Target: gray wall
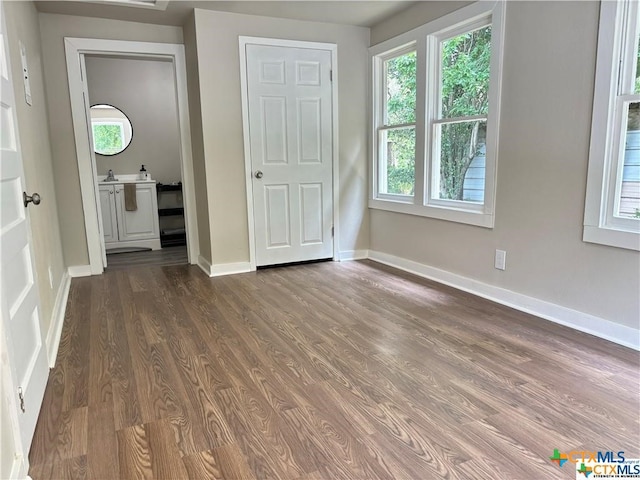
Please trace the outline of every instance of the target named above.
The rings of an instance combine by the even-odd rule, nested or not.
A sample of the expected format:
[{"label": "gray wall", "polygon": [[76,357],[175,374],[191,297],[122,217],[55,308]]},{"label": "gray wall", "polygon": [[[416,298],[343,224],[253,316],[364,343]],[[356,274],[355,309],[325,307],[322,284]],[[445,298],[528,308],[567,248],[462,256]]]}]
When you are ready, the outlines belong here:
[{"label": "gray wall", "polygon": [[202,120],[199,77],[197,42],[195,26],[195,14],[191,14],[183,27],[185,51],[185,58],[187,73],[187,83],[191,133],[192,152],[194,176],[194,185],[197,208],[196,212],[198,225],[199,245],[200,256],[211,264],[211,232],[209,214],[205,158],[204,149],[204,136],[202,128]]},{"label": "gray wall", "polygon": [[398,13],[398,14],[375,25],[371,30],[371,45],[379,44],[383,41],[418,27],[433,20],[441,17],[464,6],[474,3],[473,1],[467,1],[452,0],[448,1],[423,1]]},{"label": "gray wall", "polygon": [[94,18],[52,14],[39,14],[43,66],[46,73],[45,81],[53,162],[53,174],[55,181],[59,212],[60,228],[66,266],[88,265],[89,261],[83,217],[82,203],[73,128],[64,49],[64,37],[77,37],[170,43],[182,43],[182,28]]},{"label": "gray wall", "polygon": [[85,61],[90,104],[109,104],[118,108],[126,114],[132,124],[133,134],[131,144],[120,154],[110,156],[96,155],[97,174],[99,178],[104,177],[109,169],[113,169],[116,174],[133,174],[138,172],[142,163],[155,181],[166,183],[181,180],[179,132],[178,126],[174,72],[172,62],[158,60],[87,56]]},{"label": "gray wall", "polygon": [[366,205],[367,147],[367,92],[368,88],[367,51],[369,43],[369,30],[365,28],[208,11],[195,9],[195,26],[204,156],[211,245],[211,264],[220,264],[249,261],[249,249],[242,127],[238,36],[243,35],[336,43],[338,47],[339,105],[339,146],[340,236],[341,250],[345,251],[368,248],[369,231]]},{"label": "gray wall", "polygon": [[[506,7],[506,26],[495,229],[488,229],[371,209],[371,249],[411,260],[638,329],[640,320],[640,253],[632,251],[582,242],[582,230],[591,123],[599,11],[598,2],[509,2]],[[378,42],[433,18],[434,9],[443,10],[447,5],[428,2],[402,13],[404,24],[395,18],[373,28],[371,36]],[[507,269],[503,272],[492,268],[495,248],[507,250]]]}]

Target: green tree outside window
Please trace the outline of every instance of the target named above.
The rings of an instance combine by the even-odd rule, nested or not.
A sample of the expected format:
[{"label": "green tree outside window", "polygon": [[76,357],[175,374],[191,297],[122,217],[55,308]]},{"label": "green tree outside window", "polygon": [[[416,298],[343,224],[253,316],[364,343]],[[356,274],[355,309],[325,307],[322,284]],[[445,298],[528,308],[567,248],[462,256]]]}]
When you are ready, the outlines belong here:
[{"label": "green tree outside window", "polygon": [[[389,60],[385,62],[386,70],[387,92],[386,114],[385,125],[398,125],[414,123],[416,119],[416,52],[411,52]],[[406,195],[413,195],[415,187],[415,127],[409,127],[390,130],[385,133],[386,137],[383,143],[387,149],[386,156],[387,160],[386,171],[387,177],[386,193]]]},{"label": "green tree outside window", "polygon": [[[442,42],[441,49],[442,60],[441,69],[442,84],[441,89],[441,98],[442,118],[455,118],[487,115],[490,72],[491,40],[491,26],[483,28],[457,36]],[[463,200],[465,176],[473,159],[478,156],[481,146],[485,143],[486,133],[486,120],[471,120],[457,123],[443,124],[440,133],[440,199]]]},{"label": "green tree outside window", "polygon": [[[487,115],[491,49],[491,27],[488,26],[441,42],[441,113],[443,119]],[[435,193],[442,199],[463,200],[464,179],[469,166],[485,141],[486,133],[486,120],[475,120],[456,123],[446,123],[440,126],[440,192]],[[385,61],[387,96],[385,125],[397,125],[415,122],[416,96],[416,52],[411,53]],[[387,131],[384,143],[387,149],[387,193],[413,195],[415,182],[415,127]]]},{"label": "green tree outside window", "polygon": [[124,136],[123,127],[121,124],[113,123],[93,123],[93,138],[95,151],[100,154],[107,155],[112,155],[118,153],[124,149]]}]

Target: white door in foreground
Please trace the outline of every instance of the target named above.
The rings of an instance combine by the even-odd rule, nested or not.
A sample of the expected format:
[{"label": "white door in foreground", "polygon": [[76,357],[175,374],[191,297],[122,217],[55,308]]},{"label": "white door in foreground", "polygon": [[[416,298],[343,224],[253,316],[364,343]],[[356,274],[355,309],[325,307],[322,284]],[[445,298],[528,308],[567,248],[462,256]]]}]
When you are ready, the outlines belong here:
[{"label": "white door in foreground", "polygon": [[[24,204],[23,193],[25,189],[22,160],[18,139],[14,92],[10,76],[7,40],[3,5],[2,10],[2,44],[0,48],[0,74],[1,78],[0,99],[1,130],[0,143],[0,333],[0,357],[3,375],[2,383],[4,399],[17,410],[17,423],[22,451],[14,453],[25,461],[30,447],[48,376],[48,367],[42,332],[40,328],[40,315],[38,291],[36,284],[28,212]],[[10,379],[4,377],[5,370],[10,372]],[[32,205],[39,202],[34,193]]]},{"label": "white door in foreground", "polygon": [[252,167],[253,201],[257,266],[261,266],[328,258],[333,257],[332,220],[333,222],[331,51],[325,50],[248,44],[246,48],[250,143]]}]

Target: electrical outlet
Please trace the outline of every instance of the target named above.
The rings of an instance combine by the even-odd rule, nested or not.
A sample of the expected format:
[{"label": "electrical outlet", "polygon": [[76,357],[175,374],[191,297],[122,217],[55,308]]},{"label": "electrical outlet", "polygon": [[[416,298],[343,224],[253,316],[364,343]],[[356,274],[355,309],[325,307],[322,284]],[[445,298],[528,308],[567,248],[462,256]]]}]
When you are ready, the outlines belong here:
[{"label": "electrical outlet", "polygon": [[495,268],[501,270],[505,270],[506,268],[506,251],[500,250],[496,250],[495,253]]},{"label": "electrical outlet", "polygon": [[50,288],[53,289],[53,275],[52,268],[50,265],[48,268],[48,274],[49,278]]}]

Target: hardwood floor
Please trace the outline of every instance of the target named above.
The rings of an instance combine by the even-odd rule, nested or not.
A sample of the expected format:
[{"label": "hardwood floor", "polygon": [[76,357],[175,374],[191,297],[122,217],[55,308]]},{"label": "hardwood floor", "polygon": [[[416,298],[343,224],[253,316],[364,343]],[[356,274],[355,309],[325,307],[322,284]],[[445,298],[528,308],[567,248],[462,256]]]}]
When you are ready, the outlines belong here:
[{"label": "hardwood floor", "polygon": [[560,468],[548,459],[554,450],[624,450],[626,458],[640,458],[639,353],[449,288],[368,261],[306,265],[210,279],[193,266],[144,267],[73,280],[57,363],[51,372],[30,455],[32,479],[242,478],[325,479],[491,479],[574,478],[570,465]]},{"label": "hardwood floor", "polygon": [[162,249],[153,251],[144,251],[121,253],[112,253],[107,255],[107,271],[121,270],[144,266],[161,266],[184,265],[188,264],[187,246],[172,246],[170,247],[163,247]]}]

